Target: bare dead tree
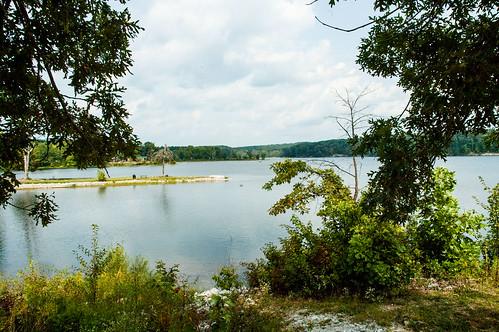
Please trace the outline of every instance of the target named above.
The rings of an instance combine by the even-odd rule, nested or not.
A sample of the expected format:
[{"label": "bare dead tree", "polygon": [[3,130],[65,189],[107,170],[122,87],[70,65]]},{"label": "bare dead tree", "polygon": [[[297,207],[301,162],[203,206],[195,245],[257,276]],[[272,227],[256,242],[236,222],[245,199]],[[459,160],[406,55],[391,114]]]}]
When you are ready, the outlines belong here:
[{"label": "bare dead tree", "polygon": [[[336,90],[337,101],[342,108],[346,110],[344,113],[337,116],[329,116],[328,118],[334,119],[338,125],[345,134],[347,138],[351,141],[358,137],[368,125],[367,124],[368,120],[374,117],[372,114],[365,113],[369,106],[358,106],[361,99],[371,92],[366,86],[359,94],[352,95],[350,91],[346,88],[344,95]],[[361,165],[358,162],[356,155],[352,148],[352,166],[350,171],[340,166],[336,163],[332,161],[327,161],[328,164],[345,174],[352,177],[354,181],[353,192],[353,199],[357,201],[360,193],[360,183],[359,178]]]},{"label": "bare dead tree", "polygon": [[29,169],[31,153],[33,150],[35,145],[31,144],[29,145],[23,149],[23,153],[24,173],[24,177],[25,179],[29,179]]}]

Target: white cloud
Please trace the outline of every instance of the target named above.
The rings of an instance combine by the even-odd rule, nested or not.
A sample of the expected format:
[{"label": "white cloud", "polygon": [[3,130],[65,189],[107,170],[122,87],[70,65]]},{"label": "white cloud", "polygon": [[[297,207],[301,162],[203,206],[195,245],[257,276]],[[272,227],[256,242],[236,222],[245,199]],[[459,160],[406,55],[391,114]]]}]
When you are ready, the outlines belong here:
[{"label": "white cloud", "polygon": [[141,140],[174,145],[199,145],[226,144],[231,146],[327,139],[341,136],[337,127],[325,117],[339,111],[334,91],[347,89],[358,91],[369,84],[375,91],[364,99],[374,113],[393,114],[403,108],[405,97],[392,81],[386,82],[371,78],[358,70],[352,54],[348,62],[340,54],[342,50],[334,46],[314,20],[314,6],[304,6],[304,1],[278,0],[269,1],[257,0],[248,2],[215,0],[202,2],[193,0],[136,2],[131,10],[137,15],[146,30],[133,44],[134,60],[133,75],[123,80],[128,89],[125,98],[127,106],[132,114],[130,122]]}]

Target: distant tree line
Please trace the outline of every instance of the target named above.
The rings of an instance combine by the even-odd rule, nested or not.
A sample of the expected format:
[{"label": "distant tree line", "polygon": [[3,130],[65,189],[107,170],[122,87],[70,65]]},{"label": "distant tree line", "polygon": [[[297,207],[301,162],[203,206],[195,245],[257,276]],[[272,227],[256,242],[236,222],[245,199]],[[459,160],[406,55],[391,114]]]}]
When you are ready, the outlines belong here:
[{"label": "distant tree line", "polygon": [[[269,157],[304,158],[313,158],[337,156],[351,156],[351,148],[346,139],[333,139],[325,141],[267,145],[239,147],[234,148],[226,146],[173,146],[169,148],[173,154],[175,161],[199,161],[222,160],[262,160]],[[66,153],[66,148],[51,144],[47,145],[46,141],[34,141],[30,159],[30,169],[34,170],[42,168],[66,168],[77,167],[73,155]],[[458,135],[453,138],[448,154],[452,156],[459,156],[489,153],[499,153],[499,146],[487,143],[483,135],[470,136]],[[146,142],[139,145],[136,150],[136,161],[142,161],[154,163],[158,163],[158,154],[162,152],[163,146],[157,146],[151,142]],[[24,161],[20,160],[16,168],[21,169]],[[126,159],[118,157],[112,161],[124,161]]]},{"label": "distant tree line", "polygon": [[487,142],[486,135],[472,135],[468,136],[460,134],[454,136],[449,147],[448,155],[454,156],[473,155],[477,154],[492,153],[499,153],[499,145],[492,142]]},{"label": "distant tree line", "polygon": [[[312,158],[338,156],[351,156],[351,147],[347,139],[334,139],[316,142],[308,142],[238,147],[234,148],[226,146],[174,146],[170,148],[174,155],[176,161],[228,160],[256,160],[271,157],[302,158]],[[486,140],[484,139],[485,135],[474,135],[470,136],[462,135],[455,135],[449,148],[448,155],[455,156],[475,155],[487,153],[499,153],[499,146],[494,144],[487,144]],[[140,156],[146,159],[162,148],[150,142],[146,142],[140,146]]]},{"label": "distant tree line", "polygon": [[[169,148],[173,154],[176,161],[198,161],[221,160],[254,160],[265,159],[267,155],[264,151],[251,150],[247,150],[225,146],[191,146],[173,146]],[[155,143],[147,142],[139,146],[139,155],[141,159],[148,161],[154,161],[153,157],[162,147],[153,145]]]}]

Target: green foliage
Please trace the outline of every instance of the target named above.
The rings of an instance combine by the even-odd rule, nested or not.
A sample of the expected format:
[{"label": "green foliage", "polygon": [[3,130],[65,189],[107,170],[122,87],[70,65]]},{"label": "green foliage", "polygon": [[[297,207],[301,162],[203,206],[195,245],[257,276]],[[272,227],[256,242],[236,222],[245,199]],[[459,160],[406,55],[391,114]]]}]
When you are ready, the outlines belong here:
[{"label": "green foliage", "polygon": [[76,163],[73,156],[67,154],[65,148],[60,148],[54,144],[47,145],[46,142],[39,142],[38,140],[35,144],[31,157],[31,164],[34,169],[46,167],[76,167]]},{"label": "green foliage", "polygon": [[362,293],[370,289],[377,293],[382,292],[393,292],[408,284],[415,273],[417,267],[409,250],[406,235],[401,227],[388,223],[380,223],[363,214],[355,202],[343,202],[336,207],[335,211],[316,233],[310,224],[304,224],[295,217],[291,218],[293,226],[287,226],[288,235],[280,240],[280,248],[269,243],[263,250],[266,259],[247,265],[248,269],[247,273],[250,286],[257,286],[268,284],[273,292],[279,294],[295,294],[303,296],[322,297],[341,292],[345,289]]},{"label": "green foliage", "polygon": [[282,152],[281,157],[293,158],[314,157],[328,157],[338,155],[350,156],[352,154],[350,146],[346,139],[335,139],[331,140],[316,142],[306,142],[293,144],[292,146],[283,149]]},{"label": "green foliage", "polygon": [[322,220],[322,226],[315,231],[311,224],[304,224],[294,215],[291,220],[292,226],[287,226],[287,236],[280,240],[280,247],[269,244],[262,249],[266,259],[247,264],[249,285],[256,287],[268,284],[273,292],[280,294],[297,294],[305,296],[319,297],[341,292],[346,289],[376,300],[379,293],[392,293],[407,285],[420,270],[427,276],[447,278],[480,270],[479,252],[480,244],[479,238],[483,217],[471,212],[460,213],[457,201],[452,195],[455,184],[453,173],[441,168],[436,169],[431,187],[426,188],[424,204],[418,202],[423,208],[407,216],[412,221],[407,225],[403,219],[387,219],[387,215],[366,209],[365,200],[369,198],[364,195],[359,202],[354,201],[338,176],[330,169],[322,170],[311,167],[302,161],[288,160],[271,165],[275,175],[263,188],[270,190],[273,186],[296,181],[290,194],[281,199],[270,209],[270,213],[277,214],[291,210],[303,213],[308,212],[308,205],[312,199],[319,199],[320,208],[317,214]]},{"label": "green foliage", "polygon": [[[370,207],[392,219],[401,213],[401,219],[407,220],[410,213],[418,209],[419,199],[427,186],[431,186],[433,166],[436,158],[445,157],[453,138],[459,134],[484,134],[489,128],[493,130],[488,139],[497,145],[498,107],[498,90],[497,75],[499,68],[497,53],[499,37],[499,22],[496,2],[487,0],[444,0],[440,1],[424,0],[386,0],[372,2],[376,14],[367,25],[370,29],[368,36],[362,39],[356,61],[363,70],[374,76],[395,77],[399,86],[411,96],[409,102],[399,116],[388,119],[374,120],[370,129],[362,138],[356,152],[362,155],[373,153],[380,157],[381,167],[371,178],[367,201]],[[340,1],[330,0],[330,5],[334,6]]]},{"label": "green foliage", "polygon": [[483,247],[483,254],[485,258],[485,267],[489,273],[493,275],[496,283],[499,282],[499,184],[496,184],[494,188],[484,187],[489,192],[489,196],[487,200],[487,204],[484,205],[488,213],[487,221],[487,234],[484,240]]},{"label": "green foliage", "polygon": [[[334,139],[325,141],[313,142],[306,142],[286,144],[281,144],[238,147],[234,148],[226,146],[176,146],[170,147],[176,161],[210,160],[262,160],[268,157],[327,157],[337,155],[351,155],[351,151],[347,140],[343,139]],[[146,142],[140,146],[139,151],[141,157],[152,162],[154,153],[162,149],[150,142]]]},{"label": "green foliage", "polygon": [[237,289],[241,287],[242,283],[239,279],[239,277],[235,270],[233,266],[225,266],[221,268],[221,269],[218,275],[214,275],[212,278],[215,283],[216,287],[223,290],[228,290]]},{"label": "green foliage", "polygon": [[[31,1],[14,0],[0,2],[0,106],[0,204],[7,202],[13,193],[13,187],[4,181],[12,175],[8,171],[14,168],[21,158],[23,149],[31,145],[35,138],[44,137],[50,146],[54,145],[63,150],[63,159],[71,156],[78,167],[96,166],[103,167],[107,161],[119,153],[129,157],[134,154],[137,140],[126,120],[128,114],[121,97],[125,89],[118,84],[118,80],[128,73],[132,63],[132,55],[129,49],[131,39],[135,38],[141,29],[124,6],[126,0],[120,1],[120,4],[105,0]],[[70,91],[69,96],[63,91]],[[100,112],[88,111],[95,109]]]},{"label": "green foliage", "polygon": [[419,259],[422,265],[424,275],[442,278],[446,278],[468,272],[475,272],[479,271],[480,243],[479,239],[483,220],[483,216],[470,212],[460,213],[458,201],[452,194],[456,184],[453,173],[443,168],[437,168],[434,172],[434,186],[427,189],[427,201],[423,209],[414,214],[409,226],[409,230],[415,249],[419,254]]},{"label": "green foliage", "polygon": [[[284,161],[272,164],[271,168],[276,175],[262,187],[267,190],[271,190],[273,186],[291,182],[294,178],[298,177],[298,181],[293,186],[292,192],[288,194],[273,205],[269,213],[275,215],[282,213],[289,209],[303,214],[309,212],[308,205],[311,201],[320,197],[324,199],[324,204],[318,214],[322,214],[327,207],[333,205],[338,202],[351,199],[349,190],[343,183],[342,179],[331,169],[323,169],[311,167],[305,161],[294,161],[288,159]],[[318,182],[314,181],[319,178]]]},{"label": "green foliage", "polygon": [[[79,264],[75,273],[63,271],[50,276],[43,275],[35,264],[31,263],[29,269],[21,273],[13,280],[0,279],[0,330],[5,331],[137,331],[196,331],[200,330],[217,331],[275,331],[282,329],[283,321],[279,315],[265,310],[266,295],[258,291],[249,292],[239,288],[221,292],[216,296],[202,297],[180,279],[178,266],[167,267],[164,262],[157,262],[155,270],[151,270],[145,260],[139,257],[134,259],[128,258],[121,246],[102,248],[98,242],[98,226],[92,225],[92,242],[90,248],[79,247],[77,257]],[[229,269],[223,274],[232,279],[233,275]]]},{"label": "green foliage", "polygon": [[28,215],[34,219],[37,225],[41,223],[43,227],[44,227],[53,222],[57,219],[56,213],[58,209],[58,205],[54,201],[54,194],[50,195],[46,193],[42,193],[35,196],[35,200],[34,204],[30,207]]},{"label": "green foliage", "polygon": [[80,253],[74,252],[79,263],[78,271],[84,275],[87,282],[88,283],[92,301],[95,302],[97,294],[97,284],[98,278],[108,263],[108,261],[111,257],[106,249],[100,247],[98,239],[98,225],[92,223],[92,233],[91,246],[90,248],[86,248],[81,245],[78,246]]},{"label": "green foliage", "polygon": [[382,222],[365,219],[367,221],[356,226],[348,245],[346,261],[346,268],[343,276],[346,280],[351,282],[350,287],[357,290],[366,291],[372,290],[376,291],[381,290],[398,290],[409,283],[415,275],[418,266],[413,256],[408,243],[408,238],[404,228],[391,222]]},{"label": "green foliage", "polygon": [[458,155],[467,155],[489,153],[499,153],[499,138],[496,142],[492,137],[492,132],[490,132],[485,135],[463,135],[459,134],[454,136],[451,142],[448,150],[448,154],[453,156]]},{"label": "green foliage", "polygon": [[323,219],[322,227],[315,231],[310,224],[304,224],[295,216],[291,221],[293,226],[287,227],[288,236],[281,239],[279,248],[270,244],[263,249],[266,260],[248,265],[248,277],[250,284],[257,285],[268,282],[272,291],[281,294],[294,293],[307,296],[322,296],[341,291],[345,288],[359,292],[372,289],[377,292],[395,290],[407,284],[415,273],[415,264],[409,251],[407,237],[402,228],[394,223],[381,220],[374,215],[365,212],[360,204],[352,199],[348,189],[332,169],[316,169],[301,161],[286,160],[272,165],[275,175],[263,188],[270,190],[274,186],[289,182],[298,177],[291,193],[282,198],[271,208],[270,213],[274,214],[283,213],[289,209],[302,213],[308,212],[308,205],[312,199],[320,199],[321,206],[317,214]]},{"label": "green foliage", "polygon": [[106,181],[107,178],[105,173],[104,171],[99,169],[97,172],[97,176],[96,177],[97,181]]},{"label": "green foliage", "polygon": [[422,163],[417,151],[419,146],[426,144],[415,136],[405,132],[396,119],[384,119],[373,122],[371,126],[362,139],[354,144],[357,148],[356,152],[360,154],[373,153],[377,156],[381,167],[375,172],[369,173],[370,180],[363,197],[362,203],[365,209],[378,214],[383,214],[385,218],[403,224],[408,221],[412,212],[418,207],[420,200],[419,194],[424,188],[432,185],[430,180],[427,180],[427,175],[432,173],[434,158],[427,159]]}]

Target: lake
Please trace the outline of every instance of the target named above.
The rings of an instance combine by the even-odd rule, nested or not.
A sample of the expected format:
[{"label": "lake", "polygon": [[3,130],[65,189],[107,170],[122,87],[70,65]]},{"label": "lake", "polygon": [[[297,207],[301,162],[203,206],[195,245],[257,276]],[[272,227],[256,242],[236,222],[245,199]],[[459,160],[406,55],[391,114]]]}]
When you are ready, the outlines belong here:
[{"label": "lake", "polygon": [[[290,186],[284,186],[268,192],[261,189],[262,185],[272,177],[269,166],[278,159],[259,161],[190,162],[167,166],[167,174],[172,175],[229,175],[229,182],[115,187],[105,187],[19,191],[12,200],[18,206],[31,203],[34,195],[43,191],[55,194],[59,220],[47,227],[36,226],[24,211],[11,208],[0,210],[0,272],[6,275],[14,275],[18,270],[26,267],[30,258],[37,262],[47,270],[65,268],[70,268],[76,264],[74,251],[80,244],[89,247],[91,235],[91,224],[98,224],[100,242],[105,246],[121,243],[130,256],[142,255],[151,263],[163,259],[168,265],[179,264],[183,274],[201,287],[209,285],[211,276],[224,264],[237,264],[243,261],[250,261],[262,256],[260,248],[267,242],[276,242],[285,232],[280,225],[289,223],[290,215],[270,216],[266,212],[273,203],[289,191]],[[455,193],[464,208],[479,208],[473,196],[485,201],[486,195],[478,178],[480,174],[490,187],[499,181],[499,156],[477,157],[452,157],[445,163],[446,167],[456,172],[458,184]],[[56,169],[30,173],[33,178],[96,177],[97,170]],[[116,167],[107,169],[112,177],[138,175],[161,175],[161,166],[138,166],[134,167]],[[367,158],[362,161],[362,185],[367,182],[367,172],[376,168],[377,164],[375,158]],[[350,158],[333,158],[337,162],[347,168],[350,164]],[[318,220],[312,216],[305,216],[316,224]]]}]

